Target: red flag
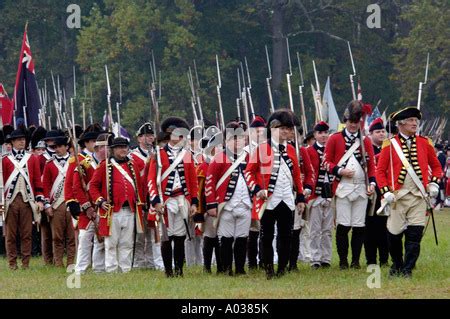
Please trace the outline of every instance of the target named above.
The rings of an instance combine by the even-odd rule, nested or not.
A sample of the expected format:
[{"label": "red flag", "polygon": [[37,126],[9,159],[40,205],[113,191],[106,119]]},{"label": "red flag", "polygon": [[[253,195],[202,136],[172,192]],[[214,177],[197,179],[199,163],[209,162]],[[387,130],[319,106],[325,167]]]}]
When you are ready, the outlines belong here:
[{"label": "red flag", "polygon": [[25,28],[19,60],[15,86],[14,99],[15,111],[17,126],[23,123],[27,125],[39,125],[39,111],[41,107],[39,97],[35,76],[35,68],[29,43],[27,33],[27,25]]},{"label": "red flag", "polygon": [[11,124],[13,113],[13,101],[9,99],[8,95],[2,83],[0,83],[0,95],[1,113],[3,124],[3,125],[10,124]]}]

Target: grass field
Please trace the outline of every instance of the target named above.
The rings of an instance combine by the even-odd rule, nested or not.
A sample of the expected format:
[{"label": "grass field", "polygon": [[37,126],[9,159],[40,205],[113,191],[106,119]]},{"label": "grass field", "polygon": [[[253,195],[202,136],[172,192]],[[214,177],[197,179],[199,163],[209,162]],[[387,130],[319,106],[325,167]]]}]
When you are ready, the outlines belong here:
[{"label": "grass field", "polygon": [[117,298],[122,299],[133,298],[185,298],[189,299],[204,298],[256,299],[261,298],[418,298],[450,298],[450,252],[449,248],[450,236],[450,209],[436,213],[436,219],[439,237],[439,247],[435,245],[431,226],[422,241],[421,254],[412,279],[388,278],[388,268],[381,268],[381,288],[369,289],[366,284],[369,274],[365,269],[340,271],[337,265],[337,256],[334,251],[332,268],[314,271],[306,264],[301,264],[299,273],[289,274],[279,279],[267,281],[263,272],[254,273],[239,277],[232,277],[202,274],[202,267],[186,268],[184,278],[166,279],[163,272],[143,270],[124,274],[99,274],[89,273],[81,277],[81,288],[69,289],[66,283],[69,274],[63,270],[44,266],[41,258],[32,259],[31,270],[20,270],[13,272],[8,269],[6,259],[0,259],[0,298],[89,298]]}]

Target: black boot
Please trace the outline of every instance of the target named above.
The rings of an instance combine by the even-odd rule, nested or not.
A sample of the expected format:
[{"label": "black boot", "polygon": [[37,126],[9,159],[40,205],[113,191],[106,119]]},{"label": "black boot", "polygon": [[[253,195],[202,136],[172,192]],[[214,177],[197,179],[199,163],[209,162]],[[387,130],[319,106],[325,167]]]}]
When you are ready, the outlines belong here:
[{"label": "black boot", "polygon": [[170,238],[168,241],[162,241],[161,244],[161,253],[165,270],[165,273],[168,278],[173,277],[172,260],[172,242]]},{"label": "black boot", "polygon": [[247,250],[247,237],[240,237],[235,239],[234,248],[235,270],[235,274],[238,275],[245,275],[246,273],[244,267],[245,267],[245,263]]},{"label": "black boot", "polygon": [[376,216],[369,216],[367,217],[366,218],[366,230],[364,240],[364,246],[366,261],[367,265],[377,264],[377,237],[375,220]]},{"label": "black boot", "polygon": [[351,249],[352,247],[352,257],[351,268],[357,269],[361,268],[359,263],[360,257],[361,252],[364,241],[365,229],[365,227],[353,227],[352,230]]},{"label": "black boot", "polygon": [[174,236],[174,251],[175,271],[175,276],[179,277],[183,277],[183,269],[185,254],[185,242],[186,236]]},{"label": "black boot", "polygon": [[422,237],[424,226],[408,226],[405,232],[405,258],[404,265],[402,269],[402,274],[406,277],[412,277],[412,272],[418,259],[420,252],[420,244]]},{"label": "black boot", "polygon": [[298,271],[297,262],[299,253],[300,241],[300,235],[301,229],[297,229],[299,230],[293,230],[292,235],[291,246],[290,250],[289,263],[289,271]]},{"label": "black boot", "polygon": [[250,231],[249,234],[247,245],[248,266],[249,270],[256,270],[258,265],[257,261],[258,249],[258,242],[259,232],[257,231]]},{"label": "black boot", "polygon": [[275,274],[274,269],[274,265],[272,264],[265,263],[265,267],[266,275],[267,280],[270,280],[274,278]]},{"label": "black boot", "polygon": [[352,227],[345,226],[338,224],[336,230],[336,240],[337,250],[339,257],[340,262],[339,260],[340,269],[348,269],[349,265],[348,264],[348,259],[347,261],[349,243],[348,240],[348,234],[351,228]]},{"label": "black boot", "polygon": [[205,236],[203,242],[203,258],[204,272],[207,273],[211,273],[211,263],[214,246],[213,240],[215,239]]},{"label": "black boot", "polygon": [[386,227],[387,217],[379,216],[380,221],[378,229],[379,230],[378,239],[379,258],[380,266],[387,266],[388,264],[389,255],[388,240],[387,229]]},{"label": "black boot", "polygon": [[399,235],[394,235],[389,232],[388,233],[388,240],[389,250],[392,260],[393,263],[389,272],[390,276],[397,276],[401,274],[401,270],[403,267],[403,252],[402,241],[403,233],[397,234]]},{"label": "black boot", "polygon": [[222,273],[224,272],[222,258],[220,251],[220,245],[219,238],[217,237],[213,238],[212,239],[212,246],[214,250],[216,260],[217,270],[217,274]]},{"label": "black boot", "polygon": [[229,275],[233,275],[232,269],[233,255],[233,244],[234,238],[222,237],[220,240],[220,250],[224,273]]}]

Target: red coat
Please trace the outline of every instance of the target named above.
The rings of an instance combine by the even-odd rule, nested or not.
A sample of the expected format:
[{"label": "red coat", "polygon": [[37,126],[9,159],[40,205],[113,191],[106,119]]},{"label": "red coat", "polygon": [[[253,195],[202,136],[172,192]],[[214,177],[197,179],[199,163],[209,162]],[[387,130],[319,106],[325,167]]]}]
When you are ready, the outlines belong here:
[{"label": "red coat", "polygon": [[[73,184],[74,186],[74,174],[75,170],[77,167],[76,160],[74,156],[71,156],[71,157],[69,161],[69,166],[67,170],[67,173],[64,186],[64,190],[65,202],[68,203],[74,201],[76,201],[74,193]],[[78,159],[80,163],[90,156],[88,156],[82,153],[78,153]]]},{"label": "red coat", "polygon": [[[264,189],[267,191],[271,175],[274,157],[270,143],[265,142],[260,144],[252,154],[249,162],[247,165],[245,172],[245,177],[250,189],[255,196],[259,190]],[[293,163],[293,179],[295,190],[297,193],[297,202],[304,202],[303,187],[301,179],[301,172],[296,154],[295,148],[291,145],[287,143],[287,154]],[[269,192],[269,197],[273,194]]]},{"label": "red coat", "polygon": [[198,193],[197,197],[199,201],[199,208],[198,213],[206,213],[206,204],[205,187],[205,183],[209,165],[209,163],[205,161],[204,162],[197,166],[197,175],[198,189]]},{"label": "red coat", "polygon": [[[79,216],[78,225],[78,229],[87,229],[90,221],[86,214],[86,210],[90,207],[94,207],[95,201],[90,197],[89,192],[84,191],[83,187],[79,174],[78,170],[76,170],[73,177],[73,186],[74,198],[81,206],[82,210]],[[93,176],[98,165],[94,164],[94,160],[87,158],[81,162],[80,165],[82,167],[83,173],[82,177],[86,186],[88,185]]]},{"label": "red coat", "polygon": [[[43,201],[43,187],[41,179],[40,163],[39,158],[35,155],[31,155],[26,164],[25,168],[28,173],[29,178],[31,185],[30,185],[34,195],[35,200],[39,201],[39,200]],[[2,160],[3,178],[3,182],[6,184],[11,174],[16,170],[14,165],[7,156],[3,156]],[[5,199],[8,193],[8,189],[5,188]]]},{"label": "red coat", "polygon": [[[391,140],[386,140],[381,151],[376,172],[377,182],[382,194],[388,191],[393,191],[401,189],[403,183],[399,183],[399,178],[403,166],[393,146],[392,147],[393,174],[394,180],[394,189],[392,189],[392,173],[390,161],[391,152],[390,149]],[[434,182],[438,183],[443,174],[442,169],[434,150],[433,143],[428,139],[419,135],[416,136],[417,154],[418,163],[422,174],[422,181],[425,189],[429,182]],[[395,138],[401,147],[402,144],[398,135]],[[431,167],[431,178],[428,173],[428,167]]]},{"label": "red coat", "polygon": [[[226,196],[227,192],[230,182],[232,173],[228,176],[218,189],[216,189],[217,184],[222,177],[232,165],[233,163],[225,153],[227,152],[223,151],[214,156],[213,160],[210,164],[208,168],[206,178],[205,193],[206,197],[207,209],[216,208],[221,203],[226,202]],[[248,153],[243,163],[248,162],[249,158]]]},{"label": "red coat", "polygon": [[302,163],[301,163],[300,167],[303,177],[302,181],[304,189],[305,188],[307,188],[313,191],[315,182],[316,174],[318,171],[312,164],[312,163],[309,152],[308,152],[306,147],[300,147],[300,155],[302,159]]},{"label": "red coat", "polygon": [[[44,197],[48,200],[51,205],[54,200],[54,198],[50,198],[51,194],[50,194],[54,184],[59,174],[59,170],[55,159],[52,159],[47,161],[44,168],[44,172],[42,177],[43,185],[43,189]],[[64,185],[64,191],[66,189],[65,184]],[[65,183],[65,179],[61,182]],[[66,165],[70,166],[70,163]]]},{"label": "red coat", "polygon": [[[198,205],[198,200],[197,196],[198,192],[198,186],[196,170],[191,152],[186,150],[182,163],[183,162],[186,185],[186,189],[182,191],[187,194],[187,200],[193,205]],[[147,180],[150,199],[153,206],[162,201],[164,202],[168,199],[168,196],[164,194],[168,181],[168,177],[161,181],[161,187],[163,194],[163,199],[161,199],[158,193],[157,182],[157,163],[156,156],[151,160]],[[170,164],[167,152],[164,148],[160,148],[160,153],[162,168],[161,176],[169,168]]]},{"label": "red coat", "polygon": [[145,167],[148,160],[149,159],[145,156],[143,156],[139,149],[134,149],[130,154],[131,157],[138,169],[141,176],[142,177],[143,176]]},{"label": "red coat", "polygon": [[320,165],[321,163],[319,154],[315,148],[313,147],[315,146],[310,146],[306,148],[307,151],[311,160],[311,163],[315,172],[316,172],[314,184],[314,188],[310,198],[311,200],[316,198],[318,197],[315,193],[315,188],[319,174]]},{"label": "red coat", "polygon": [[[345,130],[344,131],[335,133],[330,136],[326,144],[324,155],[324,162],[327,167],[329,172],[339,178],[338,171],[341,167],[337,165],[340,160],[345,153],[346,149],[345,140],[344,138]],[[376,172],[376,168],[373,147],[371,141],[367,136],[364,139],[365,152],[366,151],[368,157],[367,164],[367,171],[369,179],[369,182],[376,182],[375,174]],[[339,182],[336,178],[333,184],[333,192],[335,191]],[[361,145],[359,149],[361,152]]]},{"label": "red coat", "polygon": [[[134,181],[137,188],[136,193],[131,183],[114,167],[110,161],[107,161],[111,170],[109,178],[112,185],[112,198],[110,198],[112,208],[112,212],[117,212],[121,209],[123,204],[128,201],[132,211],[138,214],[136,219],[138,232],[141,233],[143,229],[143,215],[142,210],[143,206],[141,180],[137,166],[133,162],[132,160],[127,160],[126,162],[119,164],[128,174]],[[110,236],[110,223],[112,216],[103,210],[100,205],[107,197],[106,170],[106,161],[103,161],[95,171],[92,178],[89,183],[89,194],[95,203],[99,205],[99,213],[100,217],[99,230],[100,235],[105,236]],[[130,168],[129,165],[133,168],[134,174]]]}]

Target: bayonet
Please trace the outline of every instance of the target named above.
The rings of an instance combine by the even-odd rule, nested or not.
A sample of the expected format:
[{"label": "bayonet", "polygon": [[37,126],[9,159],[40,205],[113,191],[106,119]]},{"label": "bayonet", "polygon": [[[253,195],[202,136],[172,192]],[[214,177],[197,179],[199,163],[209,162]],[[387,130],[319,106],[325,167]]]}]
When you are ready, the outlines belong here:
[{"label": "bayonet", "polygon": [[216,87],[217,91],[218,100],[220,116],[220,121],[222,128],[223,131],[225,131],[225,124],[223,110],[222,106],[221,91],[222,84],[221,79],[220,67],[219,62],[218,55],[216,55],[216,62],[217,72],[218,82]]}]

